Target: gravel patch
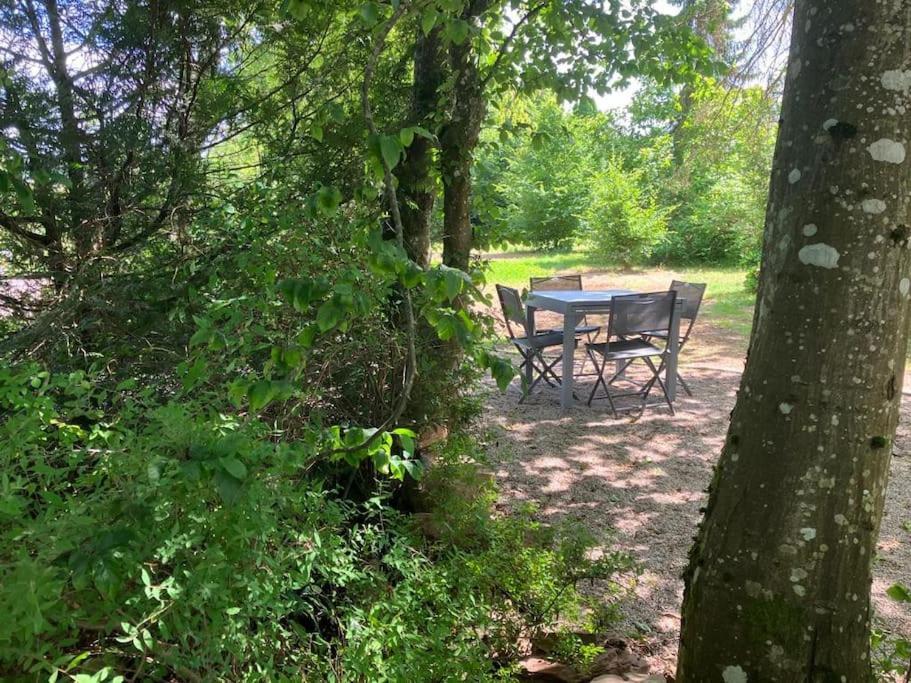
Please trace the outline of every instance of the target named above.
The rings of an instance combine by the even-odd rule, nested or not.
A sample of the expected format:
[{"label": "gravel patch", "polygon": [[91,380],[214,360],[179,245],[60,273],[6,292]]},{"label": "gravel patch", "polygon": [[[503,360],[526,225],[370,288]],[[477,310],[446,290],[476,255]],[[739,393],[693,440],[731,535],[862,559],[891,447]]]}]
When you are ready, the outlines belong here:
[{"label": "gravel patch", "polygon": [[[613,420],[605,401],[588,408],[582,403],[567,413],[560,409],[558,389],[544,388],[519,406],[520,388],[516,381],[505,394],[491,390],[483,423],[489,435],[491,465],[499,486],[502,505],[509,507],[533,501],[542,520],[551,523],[578,520],[606,545],[629,551],[644,568],[633,597],[625,607],[627,636],[634,636],[634,646],[649,662],[652,672],[673,674],[679,630],[679,611],[683,588],[681,576],[705,500],[713,466],[721,450],[742,369],[746,343],[742,337],[703,322],[697,325],[692,344],[681,360],[681,372],[693,389],[693,398],[679,391],[675,417],[665,409],[649,409],[636,422],[627,417]],[[885,597],[885,590],[898,580],[911,586],[911,534],[905,527],[911,519],[911,407],[905,404],[896,444],[873,586],[873,601],[882,626],[911,637],[911,611]],[[589,385],[582,384],[576,393],[587,397]]]}]

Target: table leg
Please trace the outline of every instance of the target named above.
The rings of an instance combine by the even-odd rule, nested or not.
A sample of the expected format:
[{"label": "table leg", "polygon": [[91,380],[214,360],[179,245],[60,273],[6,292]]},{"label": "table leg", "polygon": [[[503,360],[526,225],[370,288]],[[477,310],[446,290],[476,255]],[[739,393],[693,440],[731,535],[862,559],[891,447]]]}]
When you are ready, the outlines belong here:
[{"label": "table leg", "polygon": [[574,402],[573,395],[574,368],[575,334],[576,316],[570,306],[564,314],[563,339],[563,353],[561,379],[561,406],[565,409],[572,407]]},{"label": "table leg", "polygon": [[665,371],[665,384],[669,399],[672,403],[676,398],[677,373],[679,344],[680,312],[683,301],[678,301],[674,308],[671,318],[670,324],[668,344],[668,356]]},{"label": "table leg", "polygon": [[[532,337],[536,334],[535,327],[535,315],[536,307],[526,306],[526,333],[530,339]],[[525,372],[525,389],[531,386],[534,379],[534,370],[530,360],[526,363]]]}]

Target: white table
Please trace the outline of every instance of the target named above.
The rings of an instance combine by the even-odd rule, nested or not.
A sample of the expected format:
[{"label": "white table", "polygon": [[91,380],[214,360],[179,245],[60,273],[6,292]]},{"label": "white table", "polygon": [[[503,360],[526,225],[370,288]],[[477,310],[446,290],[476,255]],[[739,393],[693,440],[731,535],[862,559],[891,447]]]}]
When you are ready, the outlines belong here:
[{"label": "white table", "polygon": [[[564,319],[563,332],[563,348],[561,394],[561,407],[570,408],[574,404],[573,393],[574,373],[575,331],[579,319],[584,315],[597,313],[606,314],[610,312],[610,302],[612,297],[637,293],[631,290],[619,289],[610,290],[539,290],[530,292],[526,300],[527,333],[532,336],[535,332],[535,311],[540,309],[562,314]],[[683,299],[678,299],[671,319],[668,343],[668,355],[665,368],[665,384],[669,399],[674,402],[676,396],[676,385],[679,337],[680,309],[683,303]],[[526,368],[526,379],[529,385],[533,380],[531,363]]]}]

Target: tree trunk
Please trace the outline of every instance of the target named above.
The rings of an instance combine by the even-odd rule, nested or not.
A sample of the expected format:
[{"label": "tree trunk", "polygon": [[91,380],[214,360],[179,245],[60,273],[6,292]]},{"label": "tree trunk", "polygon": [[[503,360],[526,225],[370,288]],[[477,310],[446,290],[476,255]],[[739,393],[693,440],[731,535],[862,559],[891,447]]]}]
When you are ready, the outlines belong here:
[{"label": "tree trunk", "polygon": [[68,200],[70,211],[70,230],[76,245],[77,254],[80,259],[86,257],[93,248],[95,236],[93,229],[86,222],[84,176],[82,169],[81,133],[76,115],[73,83],[68,70],[60,16],[56,0],[45,0],[44,4],[51,36],[50,62],[47,68],[56,88],[61,126],[61,144],[70,184]]},{"label": "tree trunk", "polygon": [[678,682],[845,681],[852,683],[870,680],[869,631],[871,573],[900,402],[909,323],[908,211],[911,180],[905,146],[911,138],[911,119],[908,115],[911,59],[911,11],[899,2],[797,1],[781,126],[771,181],[759,297],[748,360],[707,508],[686,572]]},{"label": "tree trunk", "polygon": [[482,123],[486,112],[486,101],[483,95],[483,86],[469,40],[461,45],[453,45],[450,50],[451,63],[455,78],[453,112],[441,135],[440,160],[444,186],[444,211],[443,264],[464,270],[468,270],[472,243],[472,228],[470,218],[471,172],[474,150],[478,142]]},{"label": "tree trunk", "polygon": [[[428,267],[430,260],[430,225],[435,197],[435,185],[432,170],[432,142],[421,136],[415,136],[399,169],[400,207],[405,247],[409,257],[422,267]],[[440,38],[441,28],[436,28],[426,35],[420,30],[415,44],[414,59],[414,79],[410,120],[413,124],[431,128],[435,127],[427,119],[436,111],[444,76]]]}]

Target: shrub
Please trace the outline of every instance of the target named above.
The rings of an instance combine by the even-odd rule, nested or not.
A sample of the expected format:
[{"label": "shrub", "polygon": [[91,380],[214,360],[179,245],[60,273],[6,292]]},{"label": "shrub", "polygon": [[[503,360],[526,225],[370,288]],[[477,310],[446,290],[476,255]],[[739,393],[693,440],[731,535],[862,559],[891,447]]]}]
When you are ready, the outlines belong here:
[{"label": "shrub", "polygon": [[591,201],[586,214],[585,238],[590,249],[613,261],[627,266],[644,261],[649,257],[666,232],[669,209],[660,206],[644,191],[642,183],[642,169],[626,169],[617,157],[612,157],[604,170],[593,178],[590,191]]},{"label": "shrub", "polygon": [[697,184],[686,193],[686,198],[682,200],[676,218],[656,254],[662,261],[688,263],[708,263],[738,265],[753,265],[759,263],[766,196],[748,185],[743,178],[733,172],[701,187]]},{"label": "shrub", "polygon": [[[528,517],[493,519],[486,510],[485,495],[439,497],[455,536],[428,545],[413,534],[410,520],[389,505],[398,478],[415,469],[379,466],[408,458],[409,433],[397,431],[385,453],[338,452],[333,430],[305,424],[293,432],[278,431],[273,421],[235,413],[216,395],[198,390],[163,401],[131,382],[107,389],[83,372],[55,374],[33,365],[0,369],[0,591],[0,677],[46,678],[67,673],[100,681],[122,676],[153,680],[199,680],[216,675],[232,680],[314,679],[439,680],[455,669],[476,681],[495,677],[494,656],[508,660],[517,635],[555,622],[580,603],[573,586],[584,578],[609,578],[629,563],[617,554],[590,563],[583,535],[545,531]],[[369,461],[377,477],[371,494],[357,499],[344,483]]]},{"label": "shrub", "polygon": [[760,273],[760,267],[757,265],[749,269],[746,274],[744,284],[745,289],[751,293],[758,293]]},{"label": "shrub", "polygon": [[574,186],[548,184],[517,178],[511,192],[513,197],[508,220],[509,232],[516,241],[533,245],[539,248],[556,250],[571,247],[573,239],[577,235],[580,223],[577,211],[579,200],[579,186]]}]

